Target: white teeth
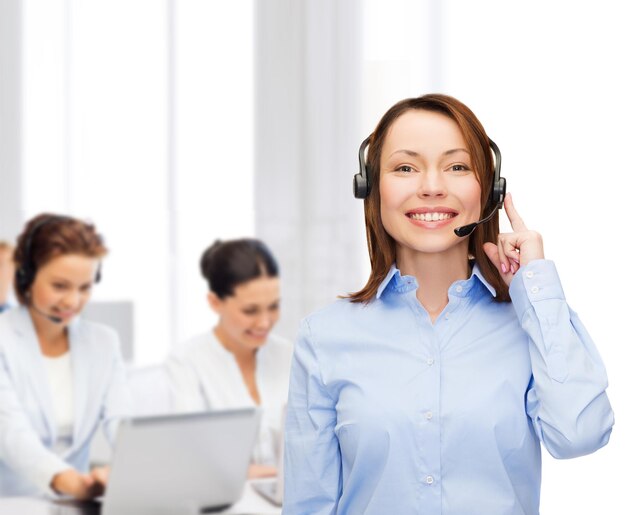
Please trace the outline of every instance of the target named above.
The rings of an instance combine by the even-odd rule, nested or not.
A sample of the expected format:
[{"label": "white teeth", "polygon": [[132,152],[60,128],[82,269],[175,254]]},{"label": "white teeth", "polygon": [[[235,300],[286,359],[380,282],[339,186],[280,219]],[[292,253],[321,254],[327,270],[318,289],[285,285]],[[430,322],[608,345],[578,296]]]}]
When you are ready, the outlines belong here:
[{"label": "white teeth", "polygon": [[452,213],[433,213],[429,212],[428,213],[424,213],[420,214],[416,213],[409,214],[410,218],[421,221],[426,221],[428,222],[433,221],[439,221],[448,219],[452,217]]}]

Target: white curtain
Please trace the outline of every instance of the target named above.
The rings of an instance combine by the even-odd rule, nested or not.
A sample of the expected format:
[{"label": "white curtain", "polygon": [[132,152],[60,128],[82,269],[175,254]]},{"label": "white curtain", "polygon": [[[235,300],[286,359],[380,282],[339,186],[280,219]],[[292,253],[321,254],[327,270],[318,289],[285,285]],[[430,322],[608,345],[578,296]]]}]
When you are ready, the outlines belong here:
[{"label": "white curtain", "polygon": [[3,0],[0,4],[0,239],[12,240],[17,234],[22,223],[21,184],[20,176],[21,168],[21,120],[20,116],[21,106],[21,67],[20,63],[21,35],[21,3],[16,0]]},{"label": "white curtain", "polygon": [[363,283],[367,260],[361,201],[352,198],[352,177],[358,167],[357,150],[363,135],[360,131],[362,4],[356,0],[337,2],[333,0],[270,0],[257,3],[255,45],[256,78],[255,175],[255,233],[269,245],[280,261],[282,280],[282,316],[277,331],[287,338],[294,338],[300,319],[309,312],[332,301],[337,295],[358,289]]}]

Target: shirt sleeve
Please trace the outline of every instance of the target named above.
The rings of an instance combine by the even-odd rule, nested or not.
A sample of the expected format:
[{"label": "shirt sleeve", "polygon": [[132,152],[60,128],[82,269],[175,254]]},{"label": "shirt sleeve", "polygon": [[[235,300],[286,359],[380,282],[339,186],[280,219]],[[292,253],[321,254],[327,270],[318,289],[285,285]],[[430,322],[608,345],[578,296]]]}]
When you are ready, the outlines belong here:
[{"label": "shirt sleeve", "polygon": [[102,415],[104,433],[111,445],[114,442],[120,422],[122,418],[131,416],[133,412],[131,395],[128,383],[126,371],[120,349],[119,341],[116,334],[116,339],[113,354],[113,359],[111,377],[105,396]]},{"label": "shirt sleeve", "polygon": [[179,413],[201,411],[207,409],[207,404],[202,393],[202,386],[193,367],[187,363],[185,356],[178,353],[173,353],[168,358],[165,365],[171,389],[173,407],[174,411]]},{"label": "shirt sleeve", "polygon": [[297,343],[295,347],[291,371],[287,413],[285,428],[285,495],[282,515],[325,514],[335,514],[342,486],[341,479],[341,460],[338,442],[334,429],[336,425],[336,401],[329,394],[323,379],[308,323],[304,321],[301,326]]},{"label": "shirt sleeve", "polygon": [[517,272],[510,286],[511,299],[521,325],[528,336],[532,373],[532,378],[526,397],[526,410],[533,423],[536,433],[552,456],[559,458],[570,458],[590,453],[605,445],[608,441],[614,421],[613,413],[605,391],[608,385],[606,371],[596,347],[577,315],[568,306],[553,262],[545,260],[534,260]]},{"label": "shirt sleeve", "polygon": [[3,349],[0,344],[0,459],[18,475],[33,484],[42,492],[54,495],[55,493],[50,486],[53,476],[65,470],[72,469],[72,466],[56,455],[45,446],[32,426],[22,408],[10,377]]}]

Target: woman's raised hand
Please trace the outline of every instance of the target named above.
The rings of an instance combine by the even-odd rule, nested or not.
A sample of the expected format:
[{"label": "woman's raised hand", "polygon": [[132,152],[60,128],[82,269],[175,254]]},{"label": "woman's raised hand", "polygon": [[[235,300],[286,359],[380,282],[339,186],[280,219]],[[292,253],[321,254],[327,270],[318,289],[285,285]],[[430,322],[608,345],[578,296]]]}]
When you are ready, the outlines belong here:
[{"label": "woman's raised hand", "polygon": [[486,254],[499,271],[501,276],[507,285],[510,285],[514,275],[520,268],[535,259],[544,259],[544,254],[542,237],[538,232],[527,229],[522,219],[515,208],[510,193],[505,196],[504,207],[514,232],[498,234],[498,244],[485,243],[483,248]]}]

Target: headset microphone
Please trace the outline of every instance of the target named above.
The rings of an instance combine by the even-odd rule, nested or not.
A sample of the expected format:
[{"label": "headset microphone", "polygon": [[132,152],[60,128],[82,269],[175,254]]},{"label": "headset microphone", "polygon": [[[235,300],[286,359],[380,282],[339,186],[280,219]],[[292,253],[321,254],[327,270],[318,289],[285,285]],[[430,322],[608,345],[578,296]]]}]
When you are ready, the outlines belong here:
[{"label": "headset microphone", "polygon": [[506,193],[506,179],[500,176],[501,164],[501,154],[497,145],[489,138],[490,146],[495,156],[494,175],[489,201],[489,205],[495,206],[488,216],[476,222],[453,229],[455,234],[460,237],[464,237],[470,235],[478,225],[489,221],[497,212],[502,207]]},{"label": "headset microphone", "polygon": [[496,214],[498,210],[501,206],[497,205],[488,216],[476,222],[456,228],[454,230],[455,234],[460,237],[464,237],[470,235],[475,229],[478,225],[488,221]]},{"label": "headset microphone", "polygon": [[39,309],[31,302],[30,301],[29,306],[31,308],[37,313],[54,323],[59,324],[63,322],[63,318],[52,315],[51,315]]}]

